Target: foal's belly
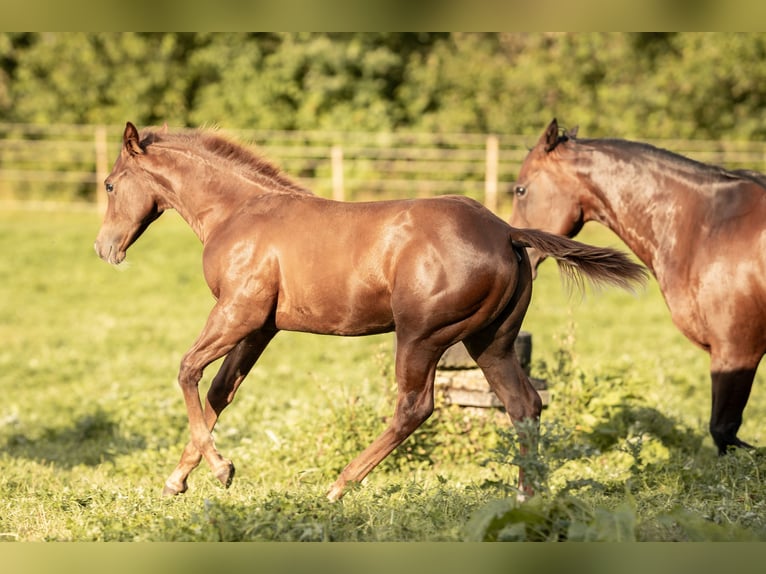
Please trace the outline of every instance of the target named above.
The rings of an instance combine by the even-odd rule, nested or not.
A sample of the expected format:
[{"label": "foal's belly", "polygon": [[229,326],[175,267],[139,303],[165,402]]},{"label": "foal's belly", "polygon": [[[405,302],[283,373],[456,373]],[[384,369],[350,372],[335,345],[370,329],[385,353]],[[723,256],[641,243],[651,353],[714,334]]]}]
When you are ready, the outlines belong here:
[{"label": "foal's belly", "polygon": [[301,290],[302,292],[279,298],[275,316],[277,328],[282,330],[346,336],[357,336],[393,331],[394,323],[389,294],[381,290],[349,290],[326,285],[322,288]]}]

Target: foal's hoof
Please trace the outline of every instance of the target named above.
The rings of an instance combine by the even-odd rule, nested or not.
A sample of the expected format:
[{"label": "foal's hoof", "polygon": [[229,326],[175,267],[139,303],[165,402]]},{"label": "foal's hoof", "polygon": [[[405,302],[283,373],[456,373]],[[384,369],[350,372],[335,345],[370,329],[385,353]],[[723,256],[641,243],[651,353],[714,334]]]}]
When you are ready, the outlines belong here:
[{"label": "foal's hoof", "polygon": [[165,484],[162,491],[162,497],[169,497],[184,493],[188,489],[187,484],[185,480],[180,486],[172,484],[168,480]]},{"label": "foal's hoof", "polygon": [[229,488],[233,480],[235,473],[235,469],[234,464],[230,462],[215,473],[216,478],[220,481],[225,488]]},{"label": "foal's hoof", "polygon": [[339,500],[343,496],[344,492],[344,487],[337,485],[333,485],[326,495],[327,499],[331,502],[335,502]]},{"label": "foal's hoof", "polygon": [[326,496],[330,502],[336,502],[349,492],[361,488],[361,481],[350,480],[346,481],[340,477],[331,487]]}]

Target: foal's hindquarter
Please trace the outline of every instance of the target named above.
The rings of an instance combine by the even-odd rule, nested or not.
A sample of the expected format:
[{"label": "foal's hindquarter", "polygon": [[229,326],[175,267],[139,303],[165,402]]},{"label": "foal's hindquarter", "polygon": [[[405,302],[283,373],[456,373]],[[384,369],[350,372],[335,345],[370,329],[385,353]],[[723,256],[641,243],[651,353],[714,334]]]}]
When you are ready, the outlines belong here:
[{"label": "foal's hindquarter", "polygon": [[[273,336],[281,329],[336,335],[362,335],[396,330],[396,373],[398,393],[394,416],[385,431],[344,469],[327,496],[332,500],[341,497],[346,483],[360,481],[430,416],[433,410],[433,383],[437,361],[447,347],[462,339],[514,422],[540,417],[540,399],[524,375],[512,348],[531,295],[529,267],[512,247],[508,225],[471,200],[458,197],[354,204],[333,202],[316,197],[284,194],[252,199],[206,240],[204,254],[205,277],[218,300],[201,334],[183,360],[179,378],[189,413],[192,439],[164,487],[167,495],[184,491],[188,475],[199,462],[201,453],[223,484],[230,484],[235,467],[215,450],[210,433],[222,409],[231,402],[238,387]],[[210,388],[203,413],[196,388],[206,365],[228,353]]]}]

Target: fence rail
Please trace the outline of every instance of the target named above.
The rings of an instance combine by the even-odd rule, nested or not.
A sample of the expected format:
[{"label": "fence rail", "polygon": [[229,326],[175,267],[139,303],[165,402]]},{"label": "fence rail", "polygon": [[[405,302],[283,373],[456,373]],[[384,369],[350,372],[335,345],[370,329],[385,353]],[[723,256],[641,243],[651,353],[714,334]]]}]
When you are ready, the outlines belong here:
[{"label": "fence rail", "polygon": [[[308,131],[220,130],[258,148],[290,175],[320,195],[349,200],[413,197],[456,192],[474,197],[496,210],[516,176],[529,147],[535,143],[536,136],[465,134],[331,132]],[[119,150],[122,126],[0,124],[0,200],[96,201],[103,196],[99,186]],[[766,172],[766,142],[691,140],[649,140],[653,144],[699,160],[732,168],[747,168]]]}]

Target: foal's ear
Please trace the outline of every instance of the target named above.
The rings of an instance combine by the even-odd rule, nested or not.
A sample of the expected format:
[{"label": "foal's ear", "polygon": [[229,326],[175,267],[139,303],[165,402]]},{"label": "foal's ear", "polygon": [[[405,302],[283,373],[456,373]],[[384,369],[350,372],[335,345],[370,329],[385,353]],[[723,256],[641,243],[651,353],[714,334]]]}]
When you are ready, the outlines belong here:
[{"label": "foal's ear", "polygon": [[559,139],[559,130],[556,118],[553,118],[538,142],[538,145],[542,145],[544,150],[548,152],[552,151],[558,143]]},{"label": "foal's ear", "polygon": [[127,122],[123,136],[123,146],[125,150],[134,155],[138,155],[146,153],[140,145],[138,130],[131,122]]}]

